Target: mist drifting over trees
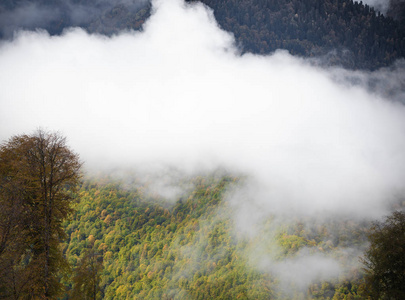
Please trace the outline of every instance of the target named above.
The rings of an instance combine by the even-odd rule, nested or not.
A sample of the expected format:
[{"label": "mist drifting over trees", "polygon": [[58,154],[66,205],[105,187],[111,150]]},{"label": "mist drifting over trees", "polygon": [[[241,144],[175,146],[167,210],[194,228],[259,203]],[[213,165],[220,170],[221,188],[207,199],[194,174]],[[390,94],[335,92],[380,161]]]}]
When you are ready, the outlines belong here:
[{"label": "mist drifting over trees", "polygon": [[[86,294],[88,298],[191,299],[242,298],[269,299],[341,299],[346,296],[365,297],[366,283],[359,258],[367,247],[367,232],[371,221],[403,208],[405,164],[405,134],[403,37],[399,21],[385,17],[361,4],[319,2],[319,6],[293,1],[286,11],[257,10],[265,1],[257,1],[248,8],[248,1],[208,3],[214,10],[200,2],[167,0],[136,6],[136,19],[124,18],[126,3],[117,1],[114,8],[101,1],[94,10],[106,7],[106,15],[117,13],[114,23],[107,17],[78,29],[83,23],[68,22],[57,30],[16,31],[11,38],[0,43],[0,132],[0,139],[5,140],[38,127],[61,131],[84,162],[87,175],[83,183],[77,186],[79,199],[71,219],[62,223],[68,238],[61,243],[63,256],[72,268],[71,278],[57,278],[65,288],[65,298]],[[94,24],[107,24],[115,30],[90,30]],[[17,9],[12,2],[2,13],[10,16]],[[290,16],[301,4],[307,8],[306,13]],[[245,12],[239,19],[230,14],[237,9]],[[323,36],[328,38],[327,45],[315,42]],[[346,35],[350,28],[353,34],[351,41]],[[74,3],[89,8],[91,3]],[[357,24],[364,24],[356,36]],[[266,22],[269,15],[277,24]],[[332,29],[336,39],[328,39]],[[281,31],[268,29],[277,25]],[[225,4],[235,9],[224,10]],[[119,20],[123,27],[114,27]]]},{"label": "mist drifting over trees", "polygon": [[[388,1],[384,0],[372,0],[360,2],[349,0],[330,1],[326,0],[301,1],[289,0],[267,1],[260,0],[246,1],[217,1],[204,0],[198,1],[211,8],[220,27],[233,33],[241,51],[264,54],[269,54],[279,49],[288,50],[291,54],[304,57],[323,58],[316,62],[325,65],[341,65],[347,68],[375,70],[390,65],[396,60],[404,57],[405,17],[405,6],[403,0]],[[0,5],[0,38],[11,39],[19,29],[31,30],[44,29],[52,35],[61,35],[65,29],[72,27],[80,27],[91,33],[98,33],[110,36],[124,30],[142,30],[144,22],[150,17],[152,6],[149,0],[116,0],[112,1],[96,0],[79,1],[75,0],[64,1],[58,0],[36,0],[34,1],[7,1]]]}]

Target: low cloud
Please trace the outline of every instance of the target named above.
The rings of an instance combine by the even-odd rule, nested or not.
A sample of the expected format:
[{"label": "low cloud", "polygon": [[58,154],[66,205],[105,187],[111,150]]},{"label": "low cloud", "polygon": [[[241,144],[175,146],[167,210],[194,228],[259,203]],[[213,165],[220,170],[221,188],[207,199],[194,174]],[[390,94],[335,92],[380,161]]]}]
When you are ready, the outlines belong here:
[{"label": "low cloud", "polygon": [[82,26],[87,27],[94,22],[92,27],[96,26],[98,31],[104,32],[105,31],[110,32],[111,28],[103,28],[103,24],[97,21],[104,18],[113,9],[117,7],[129,12],[136,12],[141,8],[145,7],[151,1],[147,0],[104,0],[80,1],[70,0],[56,1],[48,3],[38,0],[36,1],[17,1],[10,4],[0,4],[0,37],[9,39],[13,38],[16,32],[21,29],[28,30],[47,30],[53,34],[61,32],[65,27]]},{"label": "low cloud", "polygon": [[405,59],[400,59],[390,66],[373,72],[361,71],[348,71],[344,69],[335,69],[331,74],[333,80],[348,87],[353,86],[357,86],[361,88],[391,101],[401,102],[405,104]]},{"label": "low cloud", "polygon": [[[317,68],[280,50],[271,56],[239,55],[232,36],[218,28],[211,11],[202,5],[187,5],[180,1],[155,2],[155,12],[142,32],[128,32],[112,38],[88,34],[79,29],[72,29],[59,37],[51,37],[43,32],[20,32],[15,42],[1,44],[0,53],[0,82],[4,88],[0,92],[0,122],[2,139],[24,132],[30,132],[39,126],[63,132],[90,167],[123,166],[142,164],[166,164],[188,169],[204,167],[208,169],[222,166],[231,170],[251,175],[256,185],[254,199],[287,210],[295,207],[299,211],[316,212],[320,210],[379,211],[386,202],[402,195],[405,170],[405,107],[399,102],[385,99],[383,95],[371,92],[363,86],[333,80],[341,71]],[[347,78],[350,71],[342,71]]]},{"label": "low cloud", "polygon": [[38,28],[43,28],[50,25],[53,22],[61,18],[63,14],[59,8],[53,8],[39,5],[39,4],[28,2],[9,10],[10,9],[6,9],[0,10],[0,32],[1,36],[9,38],[13,36],[15,31],[22,28],[34,30]]},{"label": "low cloud", "polygon": [[[358,73],[334,68],[324,69],[280,51],[268,56],[240,54],[232,35],[218,28],[211,11],[201,4],[186,4],[181,0],[153,1],[153,13],[141,32],[126,32],[109,38],[99,35],[90,35],[78,28],[69,29],[61,36],[50,37],[46,32],[19,32],[14,41],[1,43],[0,51],[0,139],[5,140],[14,134],[30,133],[39,127],[60,131],[67,136],[73,149],[79,153],[89,169],[104,169],[122,167],[146,168],[150,166],[173,166],[186,172],[221,168],[247,177],[246,184],[228,198],[236,208],[248,207],[235,220],[254,229],[255,224],[248,224],[250,219],[275,213],[332,216],[340,214],[355,218],[373,218],[385,214],[390,203],[404,196],[405,156],[405,110],[401,100],[403,82],[392,86],[392,92],[384,92],[378,85],[370,87],[370,81],[387,82],[395,79],[395,73],[384,69],[373,73]],[[166,190],[170,199],[178,191]],[[307,260],[297,261],[305,269]]]},{"label": "low cloud", "polygon": [[[265,268],[267,272],[269,272],[275,275],[279,278],[281,291],[285,294],[288,294],[289,289],[293,285],[296,290],[304,292],[309,285],[322,280],[329,280],[338,276],[342,271],[340,266],[337,261],[322,254],[317,253],[315,254],[310,254],[308,250],[306,249],[298,253],[296,257],[277,262],[264,261],[262,268]],[[295,291],[290,290],[292,295]]]}]

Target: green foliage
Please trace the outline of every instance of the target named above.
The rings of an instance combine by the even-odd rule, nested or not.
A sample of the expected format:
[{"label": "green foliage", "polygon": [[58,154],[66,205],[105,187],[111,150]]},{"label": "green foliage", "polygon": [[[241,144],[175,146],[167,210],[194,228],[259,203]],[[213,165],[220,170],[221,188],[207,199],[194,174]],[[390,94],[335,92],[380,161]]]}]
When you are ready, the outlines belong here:
[{"label": "green foliage", "polygon": [[102,295],[100,287],[101,273],[103,266],[103,257],[99,251],[94,250],[94,237],[90,234],[89,239],[90,246],[82,252],[83,255],[77,263],[77,267],[75,269],[75,275],[73,278],[73,288],[72,292],[71,299],[83,300],[87,300],[91,299],[94,300],[98,299],[102,299]]},{"label": "green foliage", "polygon": [[187,184],[193,184],[194,189],[181,197],[175,204],[171,205],[158,199],[146,198],[141,187],[129,191],[107,180],[105,184],[100,184],[101,180],[85,182],[80,191],[81,200],[77,207],[77,212],[71,221],[65,223],[66,229],[69,239],[64,247],[67,258],[72,265],[80,265],[86,255],[88,240],[93,238],[95,252],[103,253],[103,270],[101,274],[101,291],[105,299],[207,299],[211,298],[226,299],[267,299],[271,292],[272,281],[270,277],[259,273],[248,267],[246,261],[232,237],[231,231],[232,223],[227,212],[222,211],[225,188],[236,179],[229,177],[224,177],[220,179],[197,177]]},{"label": "green foliage", "polygon": [[365,254],[364,262],[367,272],[366,280],[368,290],[373,299],[405,299],[405,213],[397,211],[386,218],[384,222],[375,222],[369,234],[370,245]]},{"label": "green foliage", "polygon": [[[287,294],[280,290],[277,279],[268,272],[261,272],[261,254],[272,255],[277,260],[292,258],[304,249],[332,255],[344,265],[350,265],[345,254],[339,251],[340,247],[363,243],[366,239],[365,235],[367,224],[338,220],[327,222],[320,222],[293,218],[284,224],[275,224],[272,217],[266,219],[257,238],[245,238],[235,231],[233,206],[229,204],[226,195],[228,188],[239,184],[239,179],[228,176],[197,176],[179,183],[189,188],[174,202],[168,203],[154,194],[147,193],[147,185],[125,178],[132,186],[104,177],[85,180],[79,192],[80,198],[74,217],[64,224],[68,238],[62,248],[71,265],[75,267],[76,279],[84,276],[82,270],[89,252],[89,243],[102,258],[103,269],[98,271],[98,297],[105,299],[267,299],[271,298],[288,299],[363,299],[363,275],[355,266],[337,278],[327,282],[314,282],[307,291],[291,288],[291,293]],[[77,280],[66,284],[72,292],[79,285]],[[83,287],[93,284],[83,283]],[[306,224],[314,224],[310,228]]]}]

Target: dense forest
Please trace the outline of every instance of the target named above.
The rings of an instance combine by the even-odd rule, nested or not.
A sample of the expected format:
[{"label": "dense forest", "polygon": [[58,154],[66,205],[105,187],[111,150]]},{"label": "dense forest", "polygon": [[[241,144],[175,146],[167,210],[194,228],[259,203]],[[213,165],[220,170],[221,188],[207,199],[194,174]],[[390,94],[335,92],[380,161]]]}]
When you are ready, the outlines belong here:
[{"label": "dense forest", "polygon": [[258,53],[270,53],[278,49],[287,49],[291,54],[309,57],[315,57],[324,56],[326,63],[339,64],[349,68],[357,68],[374,69],[388,65],[398,58],[405,56],[405,27],[401,26],[399,22],[383,15],[362,2],[342,0],[317,0],[265,1],[261,0],[239,1],[219,1],[203,0],[202,2],[213,8],[215,17],[223,28],[234,33],[237,41],[241,43],[243,51]]},{"label": "dense forest", "polygon": [[[156,195],[146,193],[148,183],[137,188],[129,188],[125,183],[107,176],[88,179],[83,183],[79,192],[79,202],[72,220],[64,224],[69,239],[64,243],[63,250],[72,266],[79,270],[90,250],[100,259],[94,260],[100,264],[99,279],[96,283],[98,298],[109,299],[267,299],[271,298],[286,299],[363,299],[364,282],[358,261],[350,261],[343,249],[349,246],[361,245],[366,239],[367,223],[356,223],[352,221],[333,221],[310,229],[305,227],[301,219],[287,221],[274,227],[275,220],[270,216],[264,222],[260,238],[249,238],[235,233],[232,215],[232,207],[225,196],[227,189],[240,183],[240,179],[228,175],[220,176],[214,174],[194,177],[182,183],[194,187],[171,204]],[[265,253],[275,255],[278,261],[296,256],[300,250],[307,248],[311,251],[333,255],[342,265],[351,266],[344,274],[329,281],[316,281],[311,284],[309,290],[291,287],[280,288],[277,277],[258,269],[251,255],[259,247],[265,247]],[[77,287],[74,282],[66,282],[69,290],[74,291]],[[263,236],[275,236],[275,240],[263,240]],[[88,286],[81,285],[81,294],[86,293]],[[275,244],[279,250],[273,254]]]},{"label": "dense forest", "polygon": [[[99,172],[82,168],[83,163],[61,135],[39,129],[34,134],[14,136],[0,144],[0,299],[294,299],[344,300],[355,299],[404,299],[405,295],[405,200],[399,196],[396,202],[390,202],[392,214],[378,221],[357,216],[356,205],[352,216],[349,209],[342,213],[308,214],[286,211],[270,213],[266,209],[250,228],[238,216],[250,203],[242,191],[238,197],[249,204],[241,208],[233,196],[248,185],[248,175],[219,168],[208,171],[182,172],[172,165],[168,175],[173,182],[165,182],[161,174],[133,169]],[[394,61],[405,56],[405,8],[403,0],[393,0],[385,14],[361,2],[345,0],[190,0],[185,5],[200,3],[212,8],[212,14],[221,28],[232,33],[240,53],[270,54],[279,49],[284,49],[297,56],[309,58],[314,64],[340,66],[351,69],[370,70],[391,66]],[[96,0],[3,0],[0,4],[0,39],[12,39],[17,29],[45,29],[52,35],[59,35],[70,26],[80,26],[90,33],[113,35],[123,30],[140,30],[153,12],[150,1]],[[257,215],[245,213],[252,220]]]},{"label": "dense forest", "polygon": [[[177,192],[166,193],[162,178],[132,171],[80,176],[81,163],[76,153],[66,146],[66,139],[57,134],[39,130],[33,135],[14,136],[0,147],[0,299],[335,299],[384,299],[386,295],[398,300],[405,295],[402,262],[405,239],[405,214],[399,211],[405,204],[402,200],[395,204],[397,211],[383,223],[373,223],[340,216],[325,220],[312,216],[290,216],[286,218],[269,213],[257,223],[254,235],[238,230],[237,207],[232,200],[233,190],[244,186],[245,177],[233,175],[224,170],[179,177],[166,188],[166,192],[174,184]],[[367,248],[368,239],[372,245]],[[302,267],[309,269],[303,272]]]},{"label": "dense forest", "polygon": [[[278,49],[285,49],[294,55],[316,58],[315,62],[330,65],[340,65],[347,68],[372,70],[392,64],[396,59],[405,57],[405,32],[404,19],[405,7],[401,1],[392,1],[386,16],[367,4],[351,0],[246,0],[242,1],[230,0],[200,0],[205,4],[212,8],[217,21],[222,28],[233,33],[241,52],[268,54]],[[15,29],[22,28],[32,29],[45,28],[52,34],[60,34],[66,27],[79,26],[89,31],[110,35],[120,31],[132,29],[139,30],[150,15],[151,4],[146,1],[125,2],[121,1],[98,1],[94,0],[82,1],[39,0],[33,1],[28,5],[24,2],[9,0],[0,4],[0,15],[4,19],[0,23],[0,34],[4,37],[11,37]],[[32,10],[39,17],[20,21],[20,17]]]}]

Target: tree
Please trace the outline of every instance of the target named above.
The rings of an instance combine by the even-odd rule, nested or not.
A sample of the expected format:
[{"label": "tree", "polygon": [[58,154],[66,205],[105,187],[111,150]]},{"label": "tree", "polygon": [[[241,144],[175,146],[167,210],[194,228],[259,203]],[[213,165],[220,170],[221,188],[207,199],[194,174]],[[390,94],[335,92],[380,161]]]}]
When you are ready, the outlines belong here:
[{"label": "tree", "polygon": [[84,252],[83,256],[78,263],[77,267],[75,269],[75,275],[73,279],[72,299],[85,300],[96,300],[101,298],[101,290],[100,286],[101,276],[101,272],[103,268],[103,258],[102,254],[96,251],[94,244],[90,240],[90,245]]},{"label": "tree", "polygon": [[366,272],[366,282],[370,296],[374,299],[405,299],[405,212],[396,211],[391,215],[386,218],[384,222],[375,222],[372,227],[369,236],[370,245],[366,252],[363,261]]},{"label": "tree", "polygon": [[0,156],[0,298],[15,299],[19,299],[21,293],[30,281],[31,277],[27,269],[19,267],[19,262],[23,260],[25,245],[28,245],[27,234],[28,234],[26,221],[23,216],[30,216],[30,206],[25,205],[24,200],[24,194],[20,187],[20,183],[12,179],[10,162],[6,152],[1,151]]},{"label": "tree", "polygon": [[[0,221],[0,268],[8,265],[14,270],[20,270],[18,273],[25,281],[17,280],[15,284],[20,294],[35,298],[53,299],[61,290],[59,275],[62,270],[67,267],[67,263],[62,254],[59,245],[65,234],[63,230],[62,223],[72,211],[72,204],[74,197],[74,192],[79,182],[81,163],[77,154],[72,151],[66,144],[66,139],[57,133],[53,133],[37,130],[34,134],[14,136],[8,141],[0,146]],[[2,275],[0,285],[0,291],[4,290],[6,295],[11,288]],[[16,291],[12,291],[13,296],[18,298]]]}]

